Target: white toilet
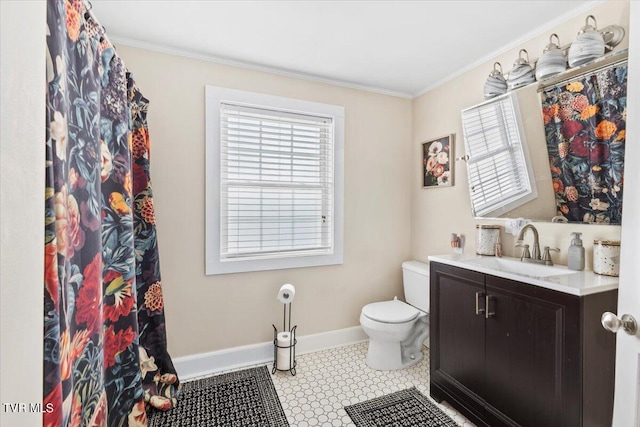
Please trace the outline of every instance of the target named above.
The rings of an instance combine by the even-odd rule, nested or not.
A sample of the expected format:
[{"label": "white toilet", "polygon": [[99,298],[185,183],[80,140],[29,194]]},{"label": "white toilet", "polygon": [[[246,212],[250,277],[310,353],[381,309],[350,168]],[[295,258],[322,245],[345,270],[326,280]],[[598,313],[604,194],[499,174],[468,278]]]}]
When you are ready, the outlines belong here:
[{"label": "white toilet", "polygon": [[366,362],[369,367],[378,370],[394,370],[409,367],[421,361],[423,357],[422,346],[429,334],[429,322],[428,318],[429,302],[429,265],[416,261],[409,261],[402,264],[403,274],[403,281],[406,303],[397,299],[369,304],[363,307],[360,318],[361,326],[370,339]]}]

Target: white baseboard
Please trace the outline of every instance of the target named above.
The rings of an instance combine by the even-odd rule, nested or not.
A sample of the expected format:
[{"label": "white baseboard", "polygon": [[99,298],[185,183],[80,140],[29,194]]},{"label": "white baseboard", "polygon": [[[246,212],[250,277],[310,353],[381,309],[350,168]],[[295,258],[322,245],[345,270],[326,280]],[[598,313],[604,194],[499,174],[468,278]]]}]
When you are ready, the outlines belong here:
[{"label": "white baseboard", "polygon": [[[265,363],[273,361],[274,351],[273,341],[231,348],[217,351],[174,358],[173,361],[179,377],[183,381],[228,370]],[[297,337],[296,354],[303,354],[356,343],[365,341],[369,338],[359,325],[354,327]]]}]

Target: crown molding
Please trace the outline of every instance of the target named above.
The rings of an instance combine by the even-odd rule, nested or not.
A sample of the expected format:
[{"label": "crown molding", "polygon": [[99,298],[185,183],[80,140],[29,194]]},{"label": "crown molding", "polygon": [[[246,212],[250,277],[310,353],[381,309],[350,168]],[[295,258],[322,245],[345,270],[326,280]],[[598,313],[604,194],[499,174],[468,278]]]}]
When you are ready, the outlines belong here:
[{"label": "crown molding", "polygon": [[205,61],[225,65],[289,77],[358,90],[407,99],[414,99],[413,95],[409,93],[389,90],[336,79],[332,79],[311,74],[292,71],[275,67],[266,66],[248,62],[240,61],[194,51],[164,46],[154,43],[136,40],[115,35],[110,35],[109,40],[116,45],[122,45],[172,55]]},{"label": "crown molding", "polygon": [[241,61],[195,51],[166,46],[154,43],[113,35],[108,36],[112,43],[161,53],[210,62],[283,76],[300,79],[363,91],[407,99],[415,99],[445,84],[483,64],[491,61],[495,58],[513,49],[534,38],[554,29],[559,25],[575,17],[585,13],[597,6],[606,3],[608,0],[594,0],[585,3],[575,9],[561,15],[541,26],[527,33],[521,37],[482,57],[444,78],[433,83],[414,93],[395,91],[373,86],[364,85],[348,81],[323,77],[308,73],[304,73],[281,68],[262,65],[245,61]]},{"label": "crown molding", "polygon": [[594,0],[583,4],[579,7],[561,15],[504,46],[480,58],[472,63],[443,79],[437,81],[412,95],[413,100],[445,84],[483,64],[492,61],[497,57],[507,52],[520,46],[524,43],[547,32],[551,31],[561,24],[575,17],[585,13],[597,6],[606,3],[606,0]]}]

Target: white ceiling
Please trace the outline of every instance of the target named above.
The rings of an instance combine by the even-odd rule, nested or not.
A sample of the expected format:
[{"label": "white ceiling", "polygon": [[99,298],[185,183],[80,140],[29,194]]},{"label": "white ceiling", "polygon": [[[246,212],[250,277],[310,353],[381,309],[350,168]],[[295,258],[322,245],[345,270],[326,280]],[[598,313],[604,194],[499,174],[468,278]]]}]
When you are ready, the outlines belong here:
[{"label": "white ceiling", "polygon": [[502,1],[445,0],[415,1],[216,1],[142,0],[132,1],[92,0],[95,16],[107,30],[108,37],[116,43],[199,56],[216,61],[305,77],[407,97],[414,97],[504,50],[517,44],[601,2],[579,0],[537,1],[522,0]]}]

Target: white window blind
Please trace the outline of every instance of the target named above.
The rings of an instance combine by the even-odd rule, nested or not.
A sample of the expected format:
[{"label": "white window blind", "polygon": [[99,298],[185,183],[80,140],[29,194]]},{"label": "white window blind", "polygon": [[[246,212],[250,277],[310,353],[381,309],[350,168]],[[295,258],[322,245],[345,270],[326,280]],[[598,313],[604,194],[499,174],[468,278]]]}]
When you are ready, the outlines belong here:
[{"label": "white window blind", "polygon": [[226,103],[222,103],[220,109],[220,260],[224,261],[329,254],[333,252],[334,148],[334,124],[332,118]]},{"label": "white window blind", "polygon": [[530,200],[535,192],[535,185],[531,176],[523,144],[523,137],[518,125],[520,121],[514,97],[510,94],[493,99],[478,106],[462,111],[463,132],[467,159],[468,178],[472,205],[475,217],[506,212]]}]

